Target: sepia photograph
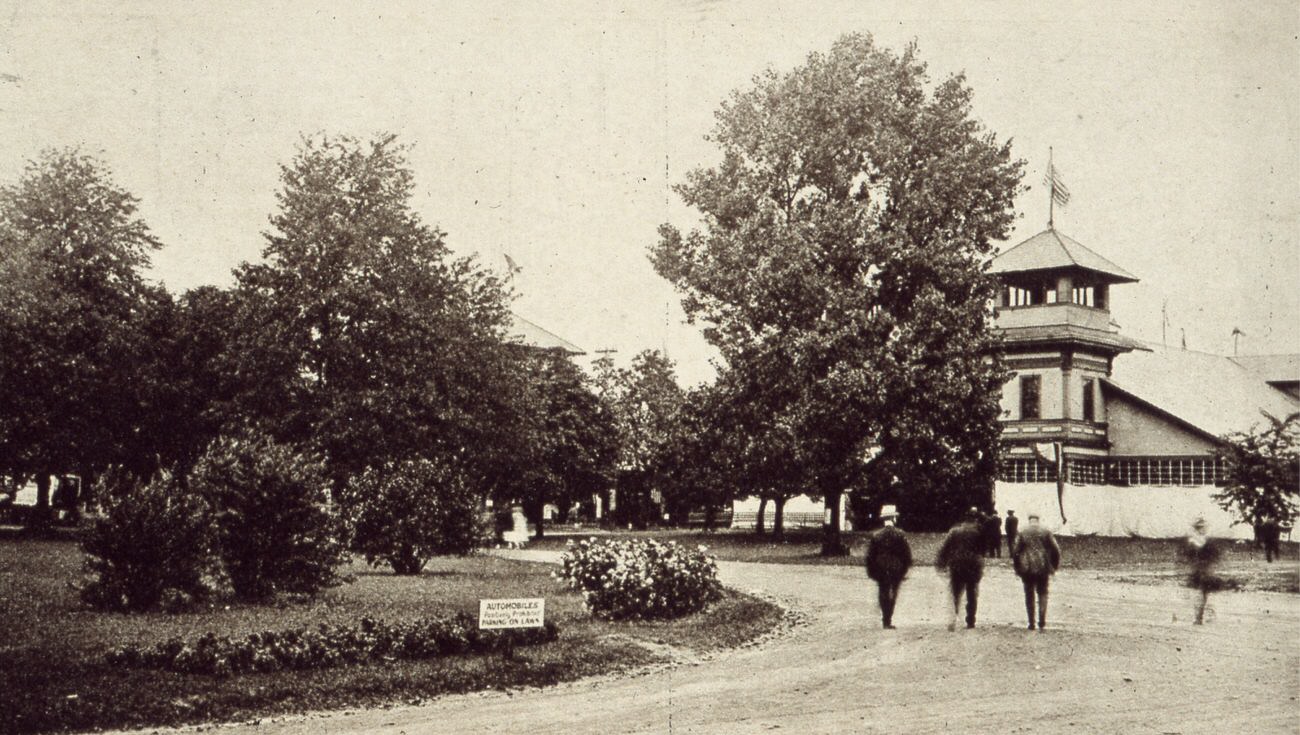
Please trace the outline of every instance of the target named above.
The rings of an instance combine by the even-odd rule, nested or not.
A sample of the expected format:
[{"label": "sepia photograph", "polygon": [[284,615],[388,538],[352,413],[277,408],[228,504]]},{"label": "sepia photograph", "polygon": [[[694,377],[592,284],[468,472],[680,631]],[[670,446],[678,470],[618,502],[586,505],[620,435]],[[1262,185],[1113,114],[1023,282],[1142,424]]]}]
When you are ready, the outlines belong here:
[{"label": "sepia photograph", "polygon": [[1026,0],[471,0],[313,1],[0,0],[0,734],[221,732],[233,735],[563,735],[1300,733],[1300,114],[1300,8],[1285,0],[1033,3]]}]

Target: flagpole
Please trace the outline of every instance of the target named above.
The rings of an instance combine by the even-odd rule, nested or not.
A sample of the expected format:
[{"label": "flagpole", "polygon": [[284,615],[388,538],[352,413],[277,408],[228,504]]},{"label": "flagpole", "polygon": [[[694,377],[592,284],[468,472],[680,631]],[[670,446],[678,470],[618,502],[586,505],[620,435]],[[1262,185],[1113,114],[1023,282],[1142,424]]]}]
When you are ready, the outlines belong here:
[{"label": "flagpole", "polygon": [[1048,187],[1049,191],[1049,230],[1054,228],[1054,208],[1055,192],[1053,158],[1053,150],[1049,145],[1049,160],[1048,179],[1049,183]]}]

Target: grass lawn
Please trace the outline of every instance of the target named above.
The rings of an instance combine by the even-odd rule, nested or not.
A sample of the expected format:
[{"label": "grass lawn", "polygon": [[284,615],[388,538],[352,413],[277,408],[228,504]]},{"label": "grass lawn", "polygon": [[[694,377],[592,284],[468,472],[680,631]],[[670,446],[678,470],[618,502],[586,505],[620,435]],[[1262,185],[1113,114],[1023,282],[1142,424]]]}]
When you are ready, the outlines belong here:
[{"label": "grass lawn", "polygon": [[[767,563],[799,564],[862,565],[868,533],[852,532],[843,535],[850,548],[849,557],[820,557],[820,530],[788,531],[782,541],[773,540],[770,534],[759,536],[749,531],[723,530],[708,533],[697,530],[662,529],[650,531],[617,531],[617,535],[673,540],[688,545],[704,544],[719,560]],[[1125,580],[1146,583],[1181,582],[1182,576],[1178,556],[1181,540],[1084,536],[1058,536],[1064,568],[1122,573]],[[1228,543],[1224,559],[1224,573],[1240,581],[1245,589],[1300,592],[1300,581],[1297,577],[1300,547],[1296,542],[1282,543],[1282,560],[1270,565],[1265,563],[1263,552],[1246,543]],[[943,536],[938,533],[910,533],[909,537],[916,565],[932,565]],[[588,537],[602,532],[582,531],[561,532],[556,530],[540,541],[531,542],[530,548],[563,549],[568,539]],[[989,564],[1011,567],[1003,538],[1003,557],[988,560]]]},{"label": "grass lawn", "polygon": [[[0,539],[0,732],[44,732],[179,724],[219,720],[239,720],[292,712],[412,702],[447,693],[548,684],[664,660],[662,644],[700,651],[751,640],[774,627],[782,615],[774,605],[733,592],[701,614],[668,623],[610,623],[592,620],[579,599],[549,576],[554,567],[483,556],[435,561],[420,577],[401,578],[357,564],[350,569],[356,580],[308,601],[261,606],[238,605],[179,615],[157,614],[135,615],[102,613],[83,608],[70,584],[81,578],[81,553],[73,540]],[[103,654],[117,644],[157,642],[174,636],[190,640],[208,631],[230,636],[328,623],[354,623],[365,615],[391,622],[463,610],[476,613],[480,597],[546,597],[546,616],[560,625],[559,641],[519,649],[514,660],[479,655],[417,661],[403,661],[311,671],[243,674],[226,678],[139,669],[115,669],[103,662]]]}]

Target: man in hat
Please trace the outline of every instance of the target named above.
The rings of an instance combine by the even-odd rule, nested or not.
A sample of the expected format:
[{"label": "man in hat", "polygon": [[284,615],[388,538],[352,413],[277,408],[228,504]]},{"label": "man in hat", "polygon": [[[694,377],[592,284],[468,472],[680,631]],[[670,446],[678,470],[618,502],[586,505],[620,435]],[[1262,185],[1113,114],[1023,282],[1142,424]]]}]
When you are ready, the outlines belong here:
[{"label": "man in hat", "polygon": [[1021,578],[1024,590],[1026,610],[1029,630],[1035,630],[1035,599],[1037,612],[1037,628],[1041,631],[1045,626],[1048,590],[1050,576],[1059,568],[1061,557],[1060,548],[1051,532],[1041,526],[1039,517],[1035,512],[1028,515],[1028,526],[1018,537],[1011,551],[1015,571]]},{"label": "man in hat", "polygon": [[1008,554],[1013,556],[1013,551],[1015,547],[1016,539],[1019,527],[1019,518],[1014,515],[1014,510],[1008,510],[1004,525],[1004,529],[1006,534]]},{"label": "man in hat", "polygon": [[935,566],[940,571],[947,571],[950,578],[950,587],[953,603],[953,617],[947,629],[954,631],[963,595],[966,600],[966,628],[975,627],[979,583],[982,577],[984,541],[979,526],[980,512],[973,507],[963,520],[948,532],[936,556]]},{"label": "man in hat", "polygon": [[874,532],[868,542],[865,558],[867,576],[876,582],[878,587],[878,598],[882,616],[882,621],[884,629],[895,629],[892,620],[900,586],[912,563],[911,549],[904,533],[894,526],[898,516],[894,505],[884,505],[881,512],[883,527]]}]

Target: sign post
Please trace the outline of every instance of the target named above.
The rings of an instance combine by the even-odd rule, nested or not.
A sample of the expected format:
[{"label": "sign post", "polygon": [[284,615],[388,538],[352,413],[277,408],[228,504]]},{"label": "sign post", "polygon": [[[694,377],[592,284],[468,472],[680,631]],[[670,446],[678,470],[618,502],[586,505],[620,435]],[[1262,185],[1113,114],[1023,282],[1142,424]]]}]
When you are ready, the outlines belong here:
[{"label": "sign post", "polygon": [[[479,630],[525,628],[543,627],[545,602],[544,598],[515,598],[511,599],[480,599]],[[514,657],[512,637],[506,636],[503,651],[503,657],[510,661]]]}]

